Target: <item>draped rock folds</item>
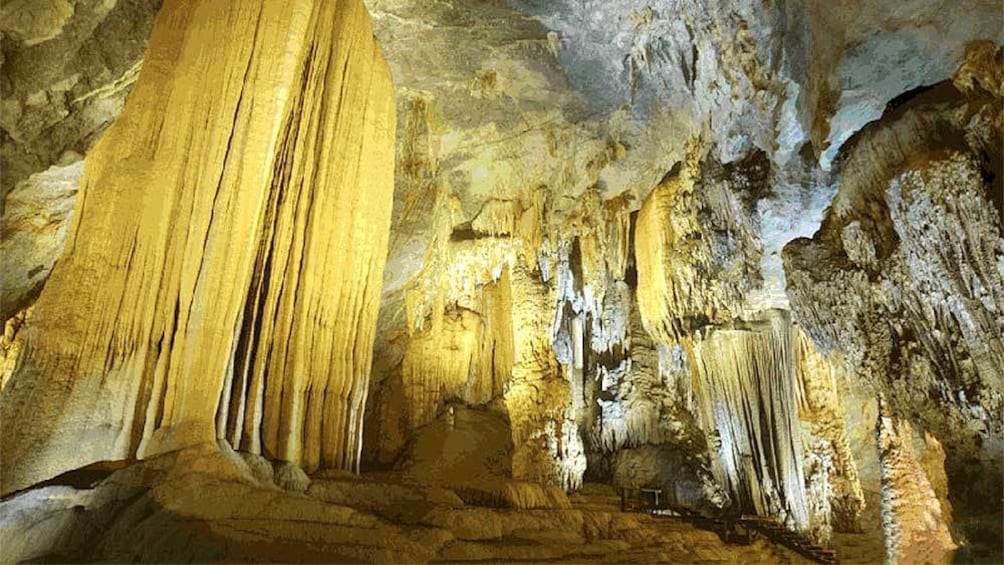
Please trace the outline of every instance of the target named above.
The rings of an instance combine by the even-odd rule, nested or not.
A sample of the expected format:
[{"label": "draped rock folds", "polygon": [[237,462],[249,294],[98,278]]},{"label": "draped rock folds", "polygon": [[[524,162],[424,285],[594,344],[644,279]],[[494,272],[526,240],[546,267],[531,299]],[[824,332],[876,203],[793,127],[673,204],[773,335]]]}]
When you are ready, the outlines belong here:
[{"label": "draped rock folds", "polygon": [[313,467],[353,468],[357,462],[382,271],[386,253],[393,189],[395,116],[390,75],[361,1],[166,1],[157,18],[141,75],[119,120],[89,155],[66,250],[35,307],[25,356],[1,400],[4,493],[97,460],[145,456],[223,437],[239,448]]}]

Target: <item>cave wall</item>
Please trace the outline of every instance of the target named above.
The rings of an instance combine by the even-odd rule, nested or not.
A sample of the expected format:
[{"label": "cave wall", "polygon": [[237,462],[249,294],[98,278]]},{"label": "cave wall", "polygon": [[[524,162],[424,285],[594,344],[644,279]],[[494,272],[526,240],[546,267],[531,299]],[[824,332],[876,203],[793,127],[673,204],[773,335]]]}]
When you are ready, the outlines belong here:
[{"label": "cave wall", "polygon": [[20,182],[54,164],[68,153],[77,160],[88,150],[118,115],[142,65],[143,53],[161,0],[61,0],[38,2],[15,0],[4,4],[0,11],[2,62],[0,80],[4,93],[0,111],[0,163],[4,170],[0,194],[5,195]]},{"label": "cave wall", "polygon": [[[1002,346],[1001,289],[1004,242],[1001,229],[1001,50],[991,43],[975,43],[953,81],[916,93],[852,138],[839,165],[843,170],[838,192],[820,231],[811,239],[795,240],[784,249],[793,313],[821,350],[842,367],[853,385],[885,398],[884,418],[911,422],[945,448],[949,497],[959,516],[973,517],[999,511],[999,501],[992,501],[985,493],[1000,492]],[[896,497],[929,496],[891,487],[884,511]],[[889,422],[883,445],[893,446],[902,434]],[[883,484],[913,484],[902,477],[887,480],[883,474]],[[954,535],[968,538],[964,522]]]},{"label": "cave wall", "polygon": [[[445,425],[456,407],[487,410],[514,440],[504,475],[574,489],[586,478],[634,487],[659,485],[687,504],[748,509],[784,517],[819,540],[859,528],[864,488],[878,490],[884,471],[874,433],[877,396],[947,451],[948,487],[938,483],[936,462],[921,469],[942,499],[946,487],[967,517],[991,507],[979,500],[1000,469],[1001,268],[1000,132],[998,54],[971,39],[1001,39],[999,3],[973,0],[958,8],[937,0],[866,4],[658,1],[514,2],[366,0],[394,85],[394,110],[380,109],[379,133],[316,101],[337,86],[293,47],[279,69],[261,69],[234,33],[213,57],[171,47],[199,69],[248,68],[251,80],[212,76],[223,102],[199,100],[204,125],[182,135],[148,93],[115,123],[152,148],[143,155],[124,134],[91,150],[138,77],[191,76],[164,53],[150,72],[139,59],[158,2],[61,0],[25,20],[11,1],[0,10],[3,50],[0,158],[4,169],[0,365],[5,423],[39,404],[49,411],[38,431],[6,434],[3,445],[32,452],[22,465],[57,466],[65,445],[83,445],[74,463],[147,451],[157,430],[195,421],[199,431],[176,433],[182,442],[218,434],[239,448],[316,467],[398,466],[420,432]],[[284,14],[288,43],[357,53],[358,28],[339,19],[329,41],[297,15]],[[327,139],[386,146],[386,128],[396,131],[393,206],[375,200],[389,182],[389,155],[364,148],[358,174],[343,173]],[[754,466],[787,495],[758,493],[737,466],[744,453],[720,442],[721,428],[765,454]],[[717,401],[786,414],[787,423],[767,428],[710,409]],[[956,91],[911,92],[945,80],[955,70]],[[139,309],[117,299],[122,290],[143,293]],[[68,229],[74,204],[95,214]],[[217,170],[219,200],[192,188],[209,184]],[[55,437],[51,454],[40,448],[52,430],[79,430]],[[44,383],[58,392],[45,402],[31,383]],[[71,246],[47,284],[67,232]],[[199,147],[183,165],[164,156]],[[365,250],[348,260],[329,251],[352,247]],[[366,78],[371,71],[353,57],[349,69]],[[736,399],[734,390],[757,391],[755,402]],[[241,201],[254,213],[231,223]],[[44,283],[50,295],[28,310]],[[256,165],[235,157],[268,155]],[[374,235],[390,223],[387,243]]]},{"label": "cave wall", "polygon": [[[968,38],[995,34],[993,8],[976,2],[969,14],[981,22],[966,33],[954,24],[936,25],[941,42],[901,42],[916,35],[906,10],[877,14],[864,26],[855,12],[812,4],[713,3],[700,11],[687,3],[515,3],[511,7],[464,2],[427,8],[412,2],[369,2],[398,86],[398,145],[394,227],[384,284],[372,391],[367,412],[364,458],[372,467],[391,467],[419,423],[402,421],[401,411],[440,419],[453,401],[519,416],[504,403],[511,378],[487,368],[485,334],[500,325],[480,293],[517,270],[545,284],[553,317],[549,337],[538,328],[535,369],[567,406],[565,417],[554,411],[547,429],[577,427],[577,434],[552,442],[552,463],[576,468],[564,451],[566,440],[586,451],[586,475],[609,481],[615,474],[628,482],[665,481],[644,466],[676,465],[704,504],[729,505],[734,495],[710,471],[717,457],[699,424],[692,396],[700,360],[683,346],[719,326],[763,320],[773,308],[790,308],[780,250],[791,238],[814,233],[844,169],[825,170],[851,134],[902,91],[945,78],[961,63]],[[797,392],[790,404],[801,424],[790,444],[802,474],[772,469],[810,494],[798,525],[824,540],[831,530],[856,531],[864,503],[852,443],[862,431],[845,429],[846,411],[859,410],[858,398],[844,407],[838,396],[848,387],[845,367],[805,338],[805,325],[788,338],[784,384]],[[854,73],[864,52],[870,74],[903,59],[910,61],[879,81]],[[416,365],[416,349],[436,349],[434,339],[451,352]],[[878,478],[878,461],[869,431],[865,475]],[[407,381],[441,393],[409,397]],[[929,1],[912,7],[925,18],[941,9]],[[513,303],[538,300],[539,294],[512,290]],[[514,327],[545,325],[506,313]],[[829,120],[837,114],[842,129],[830,135]],[[472,395],[473,382],[486,394],[491,381],[493,395]],[[454,328],[435,338],[436,327]],[[856,83],[853,97],[842,89]],[[546,403],[526,404],[547,411]]]},{"label": "cave wall", "polygon": [[265,0],[257,3],[167,2],[158,13],[142,70],[121,117],[88,155],[66,248],[32,313],[24,353],[1,398],[4,493],[94,461],[148,456],[225,436],[241,448],[308,467],[355,468],[359,458],[361,423],[392,204],[394,117],[391,77],[372,34],[367,10],[358,1],[290,4]]},{"label": "cave wall", "polygon": [[146,44],[160,0],[60,0],[53,2],[28,1],[7,2],[0,9],[0,84],[0,170],[0,249],[4,267],[0,273],[0,315],[5,321],[29,306],[36,298],[61,252],[83,169],[82,159],[122,110],[122,106],[139,73]]}]

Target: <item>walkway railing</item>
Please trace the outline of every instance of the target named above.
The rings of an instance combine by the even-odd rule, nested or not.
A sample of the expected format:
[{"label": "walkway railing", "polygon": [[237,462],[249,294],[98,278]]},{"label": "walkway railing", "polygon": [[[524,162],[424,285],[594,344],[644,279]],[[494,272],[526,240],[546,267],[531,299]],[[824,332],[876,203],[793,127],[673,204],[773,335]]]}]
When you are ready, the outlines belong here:
[{"label": "walkway railing", "polygon": [[661,489],[653,488],[620,488],[621,512],[644,512],[654,516],[682,520],[688,522],[701,529],[715,532],[725,543],[748,545],[761,535],[773,542],[786,547],[814,562],[830,565],[838,563],[836,551],[814,543],[802,534],[790,530],[773,518],[746,514],[713,516],[706,515],[686,506],[675,504],[665,498]]}]

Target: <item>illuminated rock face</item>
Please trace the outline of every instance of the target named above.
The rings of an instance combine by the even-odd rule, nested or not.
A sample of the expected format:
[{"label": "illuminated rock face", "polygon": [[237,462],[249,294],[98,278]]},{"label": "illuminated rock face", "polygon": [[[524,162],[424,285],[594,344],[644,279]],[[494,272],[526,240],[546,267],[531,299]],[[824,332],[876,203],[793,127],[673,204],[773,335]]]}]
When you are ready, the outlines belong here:
[{"label": "illuminated rock face", "polygon": [[850,451],[836,382],[831,368],[797,327],[791,325],[784,311],[769,312],[763,321],[710,330],[692,340],[691,357],[695,366],[694,395],[699,422],[713,445],[712,467],[719,479],[737,499],[739,506],[765,516],[778,516],[794,529],[810,532],[816,540],[829,540],[834,524],[843,531],[854,531],[864,504],[856,466]]},{"label": "illuminated rock face", "polygon": [[[575,555],[586,539],[626,543],[577,514],[554,514],[567,527],[525,534],[540,523],[514,509],[566,509],[591,482],[663,490],[663,499],[714,513],[756,513],[776,518],[820,543],[869,536],[880,548],[862,562],[947,554],[979,528],[979,515],[999,509],[1000,485],[1003,245],[1000,232],[1001,60],[996,44],[970,42],[1000,34],[999,1],[977,0],[958,11],[945,0],[853,3],[665,0],[364,1],[171,1],[163,8],[145,63],[139,61],[156,0],[55,0],[26,5],[16,0],[0,8],[3,51],[0,157],[3,165],[1,407],[5,491],[96,460],[212,453],[205,474],[243,483],[228,492],[271,501],[275,485],[299,493],[270,533],[301,547],[328,536],[367,537],[345,554],[351,560],[544,559]],[[432,528],[404,535],[385,523],[393,550],[383,554],[342,504]],[[550,553],[519,547],[494,553],[485,538],[514,535],[570,543]],[[215,513],[225,546],[259,510],[243,506]],[[198,499],[173,507],[173,486],[155,489],[157,502],[201,519]],[[360,468],[397,477],[389,482],[349,479],[335,471]],[[136,81],[130,102],[103,142],[91,148]],[[198,546],[169,556],[221,557]],[[95,556],[130,556],[125,542]],[[506,518],[467,504],[507,507]],[[879,394],[887,401],[876,438]],[[225,466],[228,445],[241,452]]]},{"label": "illuminated rock face", "polygon": [[[797,240],[784,249],[793,312],[823,352],[838,363],[855,387],[884,395],[887,403],[880,445],[883,455],[883,512],[903,525],[903,540],[911,537],[911,521],[923,520],[898,502],[915,496],[898,470],[900,443],[910,443],[893,421],[909,421],[944,447],[949,499],[958,512],[973,517],[999,514],[999,502],[989,502],[985,493],[1000,491],[1002,425],[1001,421],[1004,309],[1001,215],[1001,115],[1001,51],[995,45],[974,44],[953,83],[942,83],[911,98],[854,137],[843,161],[840,188],[821,230],[812,240]],[[889,541],[900,536],[891,529],[885,533],[894,559],[912,542]],[[980,519],[954,525],[964,538]],[[950,548],[946,535],[929,528],[936,543]],[[927,509],[925,515],[936,521],[949,513]],[[932,481],[929,469],[909,470],[926,476],[916,481]]]},{"label": "illuminated rock face", "polygon": [[638,296],[639,309],[647,331],[659,340],[670,343],[703,326],[726,323],[744,314],[744,294],[758,286],[760,250],[754,227],[755,215],[740,199],[742,185],[736,185],[736,177],[757,186],[763,182],[764,164],[736,165],[731,172],[720,171],[711,164],[686,163],[680,175],[667,178],[651,192],[638,214],[635,247],[639,275]]},{"label": "illuminated rock face", "polygon": [[[320,466],[352,469],[357,461],[381,278],[388,236],[393,176],[394,100],[388,70],[371,33],[368,14],[360,2],[167,2],[158,15],[141,75],[121,117],[88,157],[66,249],[37,303],[28,332],[29,352],[2,395],[3,490],[7,492],[93,461],[150,455],[222,437],[241,448],[315,469]],[[30,428],[5,424],[29,418],[38,423]]]},{"label": "illuminated rock face", "polygon": [[852,411],[860,409],[854,403],[843,399],[846,380],[837,366],[821,355],[802,329],[795,327],[792,335],[796,376],[796,394],[801,431],[802,462],[808,506],[809,529],[817,539],[828,539],[833,532],[858,532],[862,528],[861,519],[866,506],[859,468],[869,462],[855,456],[851,446],[851,436],[855,430],[847,415]]},{"label": "illuminated rock face", "polygon": [[947,562],[956,546],[949,532],[944,510],[925,471],[912,453],[912,431],[909,423],[897,419],[887,413],[880,413],[876,428],[880,453],[880,464],[882,472],[882,515],[888,561],[892,563]]},{"label": "illuminated rock face", "polygon": [[796,403],[793,344],[788,326],[783,319],[773,319],[761,327],[714,330],[693,345],[696,369],[695,398],[702,425],[715,439],[717,456],[714,468],[730,491],[740,497],[742,506],[754,508],[759,515],[784,516],[795,528],[806,529],[809,520],[799,441],[801,432]]}]

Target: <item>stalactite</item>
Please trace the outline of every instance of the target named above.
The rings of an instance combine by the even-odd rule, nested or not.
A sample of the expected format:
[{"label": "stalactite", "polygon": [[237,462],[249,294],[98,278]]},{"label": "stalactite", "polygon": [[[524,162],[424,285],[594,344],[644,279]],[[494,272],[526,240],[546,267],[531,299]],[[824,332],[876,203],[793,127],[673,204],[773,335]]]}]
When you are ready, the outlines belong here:
[{"label": "stalactite", "polygon": [[315,468],[320,465],[352,469],[356,464],[392,201],[395,113],[389,72],[372,35],[368,14],[360,1],[328,2],[262,0],[236,3],[168,0],[159,13],[141,74],[121,116],[88,157],[66,249],[38,301],[29,332],[30,353],[0,401],[2,422],[21,421],[31,413],[32,428],[2,427],[4,493],[96,460],[151,455],[226,436],[248,449]]},{"label": "stalactite", "polygon": [[638,212],[634,241],[638,276],[638,305],[647,331],[659,342],[669,344],[678,342],[686,335],[709,324],[725,324],[750,309],[744,294],[759,285],[761,244],[754,235],[749,212],[745,211],[729,180],[717,177],[720,164],[700,162],[699,146],[695,146],[679,173],[673,172],[654,188]]},{"label": "stalactite", "polygon": [[718,455],[713,466],[718,479],[734,494],[742,509],[766,516],[780,516],[794,528],[805,530],[810,525],[802,460],[801,427],[797,415],[797,405],[793,342],[789,323],[779,312],[764,321],[730,329],[713,329],[691,343],[691,357],[693,363],[695,398],[701,425],[714,440],[712,444]]},{"label": "stalactite", "polygon": [[621,448],[668,443],[676,445],[682,450],[701,451],[699,446],[691,445],[692,419],[688,409],[684,387],[691,381],[684,357],[677,355],[675,364],[669,359],[674,356],[670,348],[654,343],[642,327],[640,316],[635,307],[630,314],[630,347],[625,360],[615,367],[598,366],[596,378],[600,383],[598,422],[591,427],[593,445],[607,452],[613,452]]},{"label": "stalactite", "polygon": [[514,361],[511,381],[505,393],[504,401],[510,418],[515,449],[513,456],[513,478],[561,486],[567,489],[576,488],[581,484],[586,462],[585,455],[572,408],[570,383],[559,367],[552,346],[552,327],[555,298],[545,285],[531,273],[518,268],[511,273],[513,300]]},{"label": "stalactite", "polygon": [[483,286],[480,290],[481,298],[478,311],[456,307],[444,313],[427,330],[413,334],[406,347],[401,368],[401,386],[403,394],[392,410],[396,418],[400,418],[406,434],[434,420],[448,401],[456,401],[471,405],[484,405],[501,396],[511,374],[513,362],[512,301],[508,267],[497,281]]},{"label": "stalactite", "polygon": [[517,231],[517,223],[522,214],[522,210],[518,201],[506,200],[488,200],[483,206],[477,215],[469,224],[475,236],[488,236],[493,237],[514,235]]}]

